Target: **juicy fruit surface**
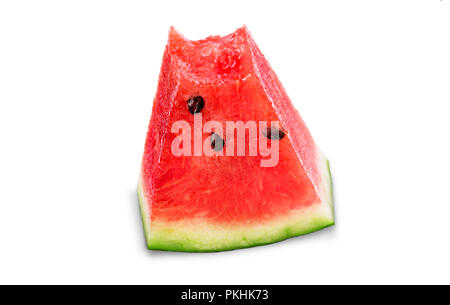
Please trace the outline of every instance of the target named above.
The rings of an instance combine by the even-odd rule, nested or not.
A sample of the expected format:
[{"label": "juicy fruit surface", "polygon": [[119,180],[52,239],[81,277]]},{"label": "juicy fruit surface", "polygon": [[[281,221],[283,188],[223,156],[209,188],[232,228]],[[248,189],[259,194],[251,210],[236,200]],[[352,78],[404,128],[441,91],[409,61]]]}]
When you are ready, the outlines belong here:
[{"label": "juicy fruit surface", "polygon": [[[330,213],[329,176],[321,171],[325,159],[320,158],[314,142],[308,130],[287,96],[282,86],[246,29],[242,28],[225,37],[212,37],[199,41],[189,41],[172,29],[169,36],[169,42],[165,52],[146,143],[140,181],[140,199],[149,247],[163,250],[204,251],[230,249],[267,243],[319,229],[334,223]],[[260,167],[261,156],[248,156],[248,132],[246,139],[246,156],[173,156],[170,145],[177,135],[171,132],[171,126],[178,121],[185,121],[194,127],[194,116],[201,113],[203,123],[214,120],[225,126],[227,121],[242,122],[277,121],[281,123],[279,134],[279,163],[274,167]],[[237,139],[226,138],[224,132],[211,134],[202,133],[202,144],[209,138],[213,149],[217,151],[218,143],[222,143],[222,150],[232,146]],[[287,231],[284,222],[292,222]],[[284,229],[274,231],[277,226]],[[193,136],[191,146],[195,147]]]}]

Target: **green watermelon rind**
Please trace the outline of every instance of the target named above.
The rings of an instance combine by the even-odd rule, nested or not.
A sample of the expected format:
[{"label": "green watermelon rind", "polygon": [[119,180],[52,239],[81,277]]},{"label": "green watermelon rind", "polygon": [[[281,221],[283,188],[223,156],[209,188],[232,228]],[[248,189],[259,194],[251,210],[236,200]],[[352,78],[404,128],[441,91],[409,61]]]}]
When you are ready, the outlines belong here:
[{"label": "green watermelon rind", "polygon": [[322,157],[319,166],[322,165],[322,181],[327,184],[324,187],[324,199],[327,202],[321,202],[316,211],[312,210],[307,214],[302,217],[295,216],[288,225],[289,220],[282,218],[275,222],[280,224],[268,224],[260,227],[255,230],[257,236],[252,236],[252,232],[253,228],[232,229],[228,231],[226,229],[215,231],[206,225],[203,229],[201,224],[192,226],[196,231],[189,230],[189,225],[184,226],[180,224],[179,228],[159,226],[150,223],[151,216],[148,209],[141,182],[139,182],[138,195],[141,213],[148,250],[154,250],[184,252],[216,252],[248,248],[275,243],[288,239],[318,231],[335,224],[333,183],[328,159]]}]

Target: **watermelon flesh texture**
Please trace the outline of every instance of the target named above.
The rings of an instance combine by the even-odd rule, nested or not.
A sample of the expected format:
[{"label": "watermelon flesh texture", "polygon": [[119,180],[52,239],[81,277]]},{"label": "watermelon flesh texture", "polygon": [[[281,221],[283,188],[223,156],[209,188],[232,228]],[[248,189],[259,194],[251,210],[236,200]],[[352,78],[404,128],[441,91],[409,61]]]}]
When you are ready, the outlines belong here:
[{"label": "watermelon flesh texture", "polygon": [[[244,27],[225,37],[215,36],[199,41],[189,41],[172,28],[163,58],[159,81],[146,141],[138,188],[138,192],[148,249],[195,252],[205,252],[229,250],[267,244],[319,230],[334,224],[332,185],[328,162],[316,145],[300,115],[293,106],[283,87],[246,28]],[[170,131],[175,121],[185,121],[194,127],[194,116],[187,108],[187,101],[193,96],[201,96],[204,100],[204,106],[201,110],[203,124],[212,120],[220,122],[225,127],[227,121],[268,121],[278,121],[286,136],[279,140],[279,163],[272,167],[261,167],[262,156],[174,156],[171,150],[172,142],[178,134]],[[202,133],[202,144],[212,135]],[[222,134],[225,148],[231,141]],[[195,141],[192,136],[192,152]]]}]

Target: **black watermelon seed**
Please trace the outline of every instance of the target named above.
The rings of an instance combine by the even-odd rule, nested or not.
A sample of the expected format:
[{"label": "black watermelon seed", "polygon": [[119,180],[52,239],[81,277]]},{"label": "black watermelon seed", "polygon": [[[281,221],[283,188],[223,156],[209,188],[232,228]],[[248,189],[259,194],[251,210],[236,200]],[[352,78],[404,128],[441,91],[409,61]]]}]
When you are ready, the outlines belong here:
[{"label": "black watermelon seed", "polygon": [[202,96],[192,96],[194,97],[190,97],[187,102],[187,106],[191,114],[199,113],[203,108],[204,106],[204,100]]},{"label": "black watermelon seed", "polygon": [[282,130],[278,128],[271,126],[273,127],[267,128],[267,131],[263,134],[269,139],[276,140],[280,140],[285,136],[285,132]]},{"label": "black watermelon seed", "polygon": [[218,135],[219,134],[213,133],[212,133],[210,137],[211,144],[211,148],[215,151],[217,151],[217,152],[222,150],[224,146],[224,142],[223,138]]}]

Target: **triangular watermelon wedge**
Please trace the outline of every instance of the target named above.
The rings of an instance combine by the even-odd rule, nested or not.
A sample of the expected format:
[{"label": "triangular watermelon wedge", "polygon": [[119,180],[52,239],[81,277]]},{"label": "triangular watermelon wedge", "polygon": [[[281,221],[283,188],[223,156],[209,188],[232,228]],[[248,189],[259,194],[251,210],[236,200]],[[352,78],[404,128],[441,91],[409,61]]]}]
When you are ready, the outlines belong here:
[{"label": "triangular watermelon wedge", "polygon": [[[138,189],[140,203],[148,249],[195,252],[205,252],[237,249],[272,243],[325,228],[334,224],[332,185],[328,162],[313,140],[305,124],[293,106],[282,85],[254,41],[247,28],[243,27],[224,37],[214,36],[198,41],[187,40],[172,27],[163,59],[158,86],[147,136]],[[244,155],[237,153],[239,140],[225,126],[230,122],[250,123],[244,133]],[[278,148],[278,157],[264,155],[260,148],[255,156],[249,148],[255,137],[266,141],[269,149]],[[223,125],[223,130],[205,128],[211,120]],[[189,135],[179,127],[191,128],[191,137],[180,142],[180,137]],[[270,158],[275,160],[272,165],[262,164]],[[249,128],[257,125],[258,129],[252,134]],[[174,147],[183,150],[174,153]]]}]

